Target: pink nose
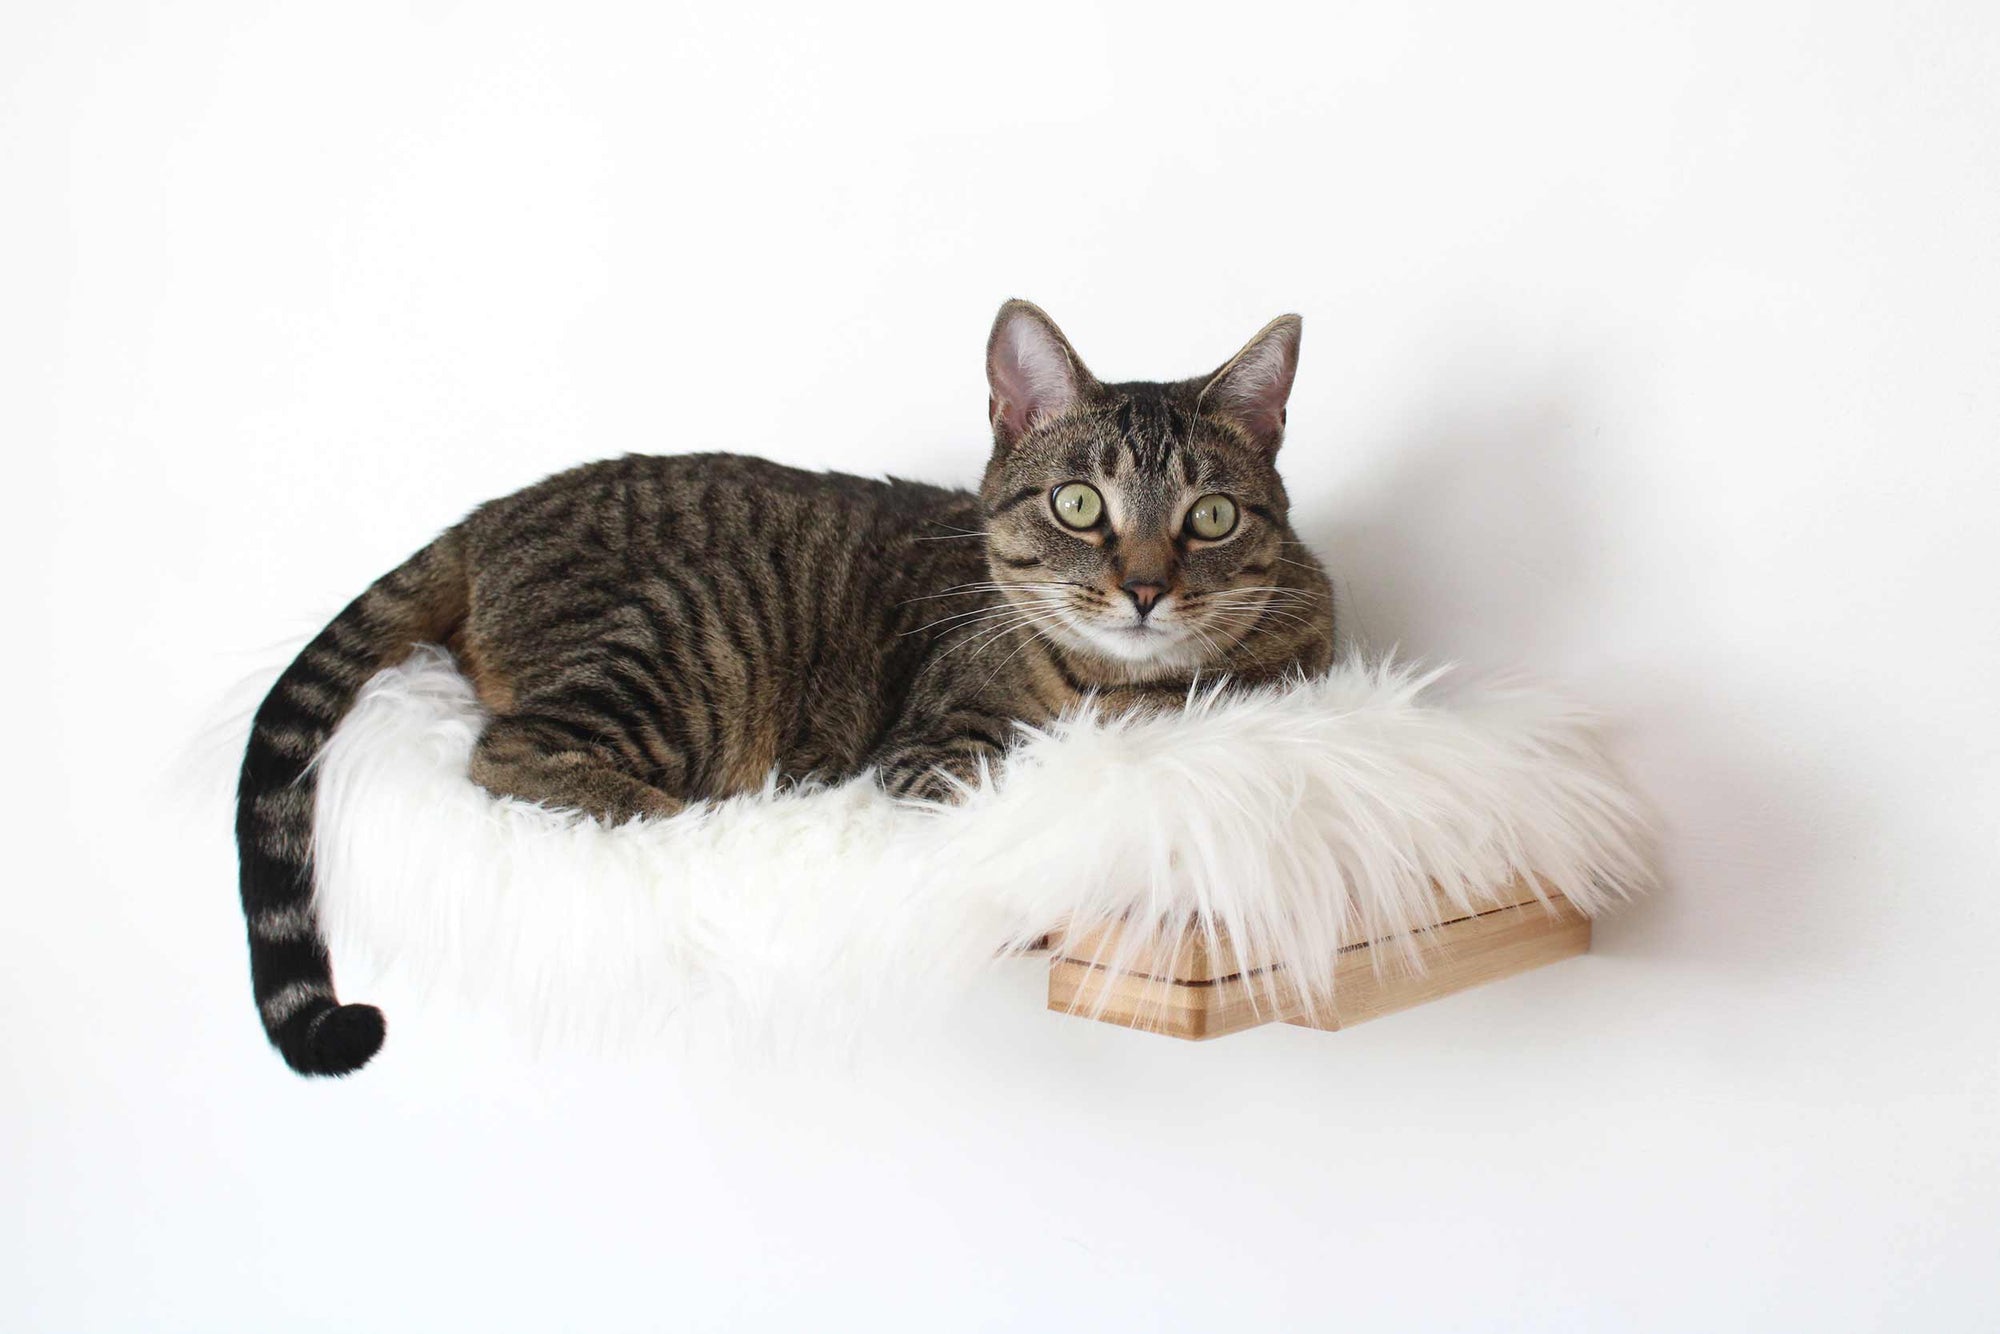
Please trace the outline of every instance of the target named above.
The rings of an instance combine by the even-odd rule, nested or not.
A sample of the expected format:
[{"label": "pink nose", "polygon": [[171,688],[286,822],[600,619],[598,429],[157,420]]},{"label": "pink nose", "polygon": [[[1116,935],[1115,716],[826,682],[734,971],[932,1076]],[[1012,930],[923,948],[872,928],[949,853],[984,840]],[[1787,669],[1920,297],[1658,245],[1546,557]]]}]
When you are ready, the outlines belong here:
[{"label": "pink nose", "polygon": [[1148,615],[1158,601],[1168,590],[1164,583],[1136,580],[1128,580],[1122,586],[1123,591],[1130,597],[1142,619]]}]

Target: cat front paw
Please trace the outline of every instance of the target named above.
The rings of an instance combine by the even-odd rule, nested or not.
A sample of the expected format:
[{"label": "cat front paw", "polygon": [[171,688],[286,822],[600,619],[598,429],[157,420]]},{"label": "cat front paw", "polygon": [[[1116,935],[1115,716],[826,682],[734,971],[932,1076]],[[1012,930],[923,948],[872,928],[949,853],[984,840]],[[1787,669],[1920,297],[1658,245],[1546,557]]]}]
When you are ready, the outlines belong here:
[{"label": "cat front paw", "polygon": [[957,755],[903,763],[884,770],[879,779],[885,792],[900,800],[933,805],[958,805],[980,782],[978,761]]}]

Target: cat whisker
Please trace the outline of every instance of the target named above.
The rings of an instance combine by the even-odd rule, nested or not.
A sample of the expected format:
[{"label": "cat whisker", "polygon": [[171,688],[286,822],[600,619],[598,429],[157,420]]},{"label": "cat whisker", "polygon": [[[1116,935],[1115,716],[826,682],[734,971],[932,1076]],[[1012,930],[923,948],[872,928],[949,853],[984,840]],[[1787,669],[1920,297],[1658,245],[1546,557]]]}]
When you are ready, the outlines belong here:
[{"label": "cat whisker", "polygon": [[907,605],[914,602],[951,597],[970,597],[985,593],[1002,593],[1023,591],[1034,592],[1054,591],[1057,586],[1027,583],[1005,585],[994,583],[977,583],[964,585],[937,593],[914,596],[897,605]]},{"label": "cat whisker", "polygon": [[1052,623],[1054,617],[1045,617],[1034,622],[1027,627],[1031,632],[1016,649],[998,664],[982,684],[982,689],[992,683],[1006,667],[1024,650],[1038,640],[1047,640],[1041,629],[1043,625]]},{"label": "cat whisker", "polygon": [[998,610],[994,616],[975,622],[955,626],[944,632],[947,636],[963,632],[960,639],[946,648],[943,653],[954,652],[982,636],[1003,633],[1018,625],[1058,614],[1062,608],[1058,605],[1027,608],[1011,607]]},{"label": "cat whisker", "polygon": [[1226,651],[1208,634],[1199,626],[1189,623],[1185,627],[1188,632],[1199,638],[1208,652],[1217,659],[1223,659],[1226,655]]},{"label": "cat whisker", "polygon": [[1296,614],[1266,606],[1261,608],[1219,608],[1209,613],[1211,619],[1234,625],[1242,624],[1247,628],[1254,628],[1259,621],[1268,618],[1307,629],[1311,629],[1314,623]]},{"label": "cat whisker", "polygon": [[915,596],[896,605],[901,606],[919,601],[932,600],[954,596],[968,596],[979,591],[1004,592],[1021,589],[1032,592],[1049,591],[1066,585],[1040,581],[1019,581],[1008,583],[989,581],[974,581],[953,586],[935,593]]},{"label": "cat whisker", "polygon": [[1312,610],[1311,603],[1290,602],[1272,597],[1225,595],[1195,605],[1190,609],[1211,613],[1227,610],[1236,611],[1248,610],[1281,612],[1292,615],[1299,615]]},{"label": "cat whisker", "polygon": [[1281,586],[1233,586],[1222,589],[1214,590],[1214,594],[1229,595],[1255,593],[1266,593],[1275,596],[1288,596],[1313,601],[1322,599],[1324,595],[1315,591]]},{"label": "cat whisker", "polygon": [[[970,627],[975,632],[971,638],[978,639],[981,631],[985,633],[982,642],[989,642],[1017,629],[1033,625],[1051,624],[1062,618],[1065,608],[1059,605],[1054,607],[1045,607],[1022,610],[1016,617],[1000,623]],[[956,651],[966,645],[963,641],[947,651]]]},{"label": "cat whisker", "polygon": [[[970,623],[989,620],[1036,608],[1061,606],[1064,599],[1046,599],[1023,604],[1010,603],[1001,607],[988,607],[946,616],[922,626],[900,633],[898,637],[905,637],[956,621]],[[951,629],[967,628],[962,624]]]}]

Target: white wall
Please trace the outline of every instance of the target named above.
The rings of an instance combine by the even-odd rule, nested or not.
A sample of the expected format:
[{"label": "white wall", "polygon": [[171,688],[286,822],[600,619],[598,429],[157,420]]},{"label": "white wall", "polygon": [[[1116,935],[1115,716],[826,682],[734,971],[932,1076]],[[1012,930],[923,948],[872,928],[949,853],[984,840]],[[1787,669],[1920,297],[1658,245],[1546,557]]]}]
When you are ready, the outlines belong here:
[{"label": "white wall", "polygon": [[[1996,495],[2000,495],[2000,10],[1965,4],[1132,6],[1030,3],[863,13],[840,6],[16,4],[0,15],[0,437],[5,439],[9,770],[0,1007],[0,1326],[8,1330],[545,1329],[1992,1329],[2000,1293],[2000,1045],[1993,1040],[2000,822]],[[1617,749],[1668,824],[1671,889],[1600,929],[1593,957],[1338,1036],[1275,1028],[1196,1048],[1043,1014],[1031,964],[980,997],[953,1047],[882,1058],[850,1072],[745,1071],[686,1056],[527,1059],[453,1007],[342,977],[389,1009],[395,1036],[374,1068],[339,1086],[293,1080],[254,1028],[224,815],[184,800],[180,754],[230,684],[473,503],[576,461],[624,450],[746,449],[805,464],[971,480],[983,455],[982,338],[999,299],[1039,300],[1108,376],[1191,374],[1286,308],[1308,317],[1286,469],[1308,533],[1333,559],[1370,645],[1559,673],[1614,716]]]}]

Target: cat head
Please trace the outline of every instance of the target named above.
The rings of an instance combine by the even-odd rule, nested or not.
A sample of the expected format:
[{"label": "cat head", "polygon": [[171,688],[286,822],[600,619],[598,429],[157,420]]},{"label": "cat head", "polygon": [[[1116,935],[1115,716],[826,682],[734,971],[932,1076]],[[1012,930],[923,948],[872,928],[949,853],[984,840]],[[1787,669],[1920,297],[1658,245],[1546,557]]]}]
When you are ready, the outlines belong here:
[{"label": "cat head", "polygon": [[1034,628],[1066,648],[1141,673],[1219,667],[1282,590],[1274,576],[1286,552],[1288,499],[1275,467],[1297,362],[1302,321],[1295,314],[1276,318],[1213,373],[1181,381],[1104,384],[1094,377],[1051,319],[1031,303],[1016,300],[1002,306],[989,339],[987,361],[994,446],[982,486],[992,578]]}]

